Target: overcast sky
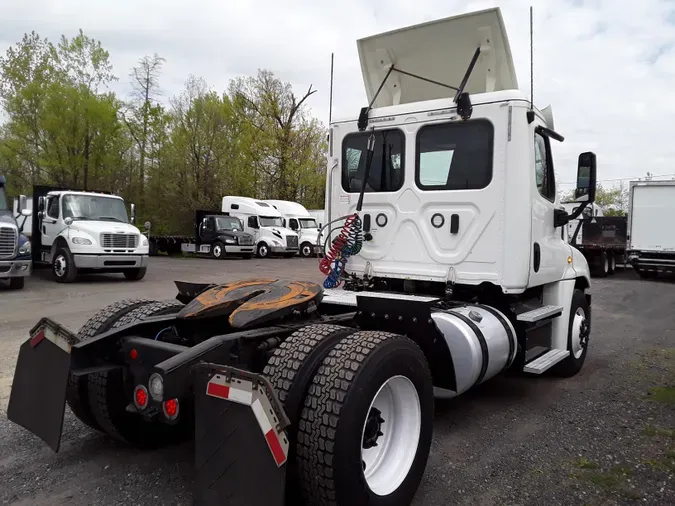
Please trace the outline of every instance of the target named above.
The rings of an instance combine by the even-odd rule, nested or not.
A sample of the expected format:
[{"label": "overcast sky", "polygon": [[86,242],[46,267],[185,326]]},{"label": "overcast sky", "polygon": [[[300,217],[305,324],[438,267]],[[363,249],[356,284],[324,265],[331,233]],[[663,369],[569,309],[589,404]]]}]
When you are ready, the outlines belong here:
[{"label": "overcast sky", "polygon": [[119,81],[113,88],[122,95],[128,94],[128,71],[142,55],[158,53],[166,59],[161,81],[165,100],[179,92],[188,74],[204,77],[212,88],[223,91],[231,77],[256,74],[258,68],[267,68],[292,84],[299,95],[311,84],[320,91],[308,101],[314,115],[328,121],[330,53],[335,52],[334,117],[356,116],[361,106],[366,105],[355,40],[383,31],[497,5],[501,6],[521,88],[529,90],[529,4],[535,7],[535,104],[541,108],[552,103],[556,129],[567,138],[555,147],[556,166],[561,182],[570,183],[575,179],[577,153],[592,149],[598,156],[599,180],[608,180],[675,173],[675,143],[671,126],[675,118],[675,2],[671,0],[514,0],[492,1],[431,0],[342,0],[336,3],[317,0],[106,0],[5,0],[0,11],[0,49],[2,53],[31,29],[55,42],[63,33],[72,38],[81,27],[88,36],[99,39],[110,53]]}]

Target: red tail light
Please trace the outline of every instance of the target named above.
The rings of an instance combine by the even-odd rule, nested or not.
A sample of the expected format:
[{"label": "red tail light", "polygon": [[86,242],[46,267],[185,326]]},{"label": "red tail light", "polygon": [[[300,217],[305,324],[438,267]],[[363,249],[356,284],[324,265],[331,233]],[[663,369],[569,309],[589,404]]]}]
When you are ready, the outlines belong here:
[{"label": "red tail light", "polygon": [[134,403],[137,409],[142,410],[147,407],[149,398],[147,389],[142,385],[138,385],[134,391]]},{"label": "red tail light", "polygon": [[179,409],[179,404],[178,399],[174,399],[166,400],[163,404],[163,412],[166,418],[172,420],[176,419],[178,417]]}]

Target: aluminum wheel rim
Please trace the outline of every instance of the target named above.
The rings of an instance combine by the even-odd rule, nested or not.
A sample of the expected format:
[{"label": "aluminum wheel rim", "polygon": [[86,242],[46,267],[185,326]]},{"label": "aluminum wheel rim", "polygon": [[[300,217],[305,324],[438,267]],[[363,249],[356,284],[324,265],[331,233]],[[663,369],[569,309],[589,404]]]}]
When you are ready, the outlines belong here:
[{"label": "aluminum wheel rim", "polygon": [[65,257],[62,255],[58,255],[54,262],[54,270],[55,274],[59,277],[63,277],[65,274],[67,267],[67,263]]},{"label": "aluminum wheel rim", "polygon": [[582,326],[586,318],[585,312],[583,308],[580,307],[576,310],[573,322],[572,337],[572,352],[576,360],[580,358],[584,350],[583,345],[582,347],[581,332]]},{"label": "aluminum wheel rim", "polygon": [[309,256],[311,252],[310,246],[304,245],[302,251],[304,256]]},{"label": "aluminum wheel rim", "polygon": [[[362,445],[361,456],[364,476],[368,486],[375,495],[382,496],[389,495],[400,487],[410,471],[417,451],[421,430],[421,408],[418,394],[412,382],[404,376],[393,376],[383,384],[375,396],[369,408],[362,431]],[[377,446],[363,448],[372,442],[373,430],[373,415],[376,411],[380,413],[379,418],[384,422],[377,424]]]},{"label": "aluminum wheel rim", "polygon": [[264,257],[267,256],[267,247],[263,245],[259,247],[259,250],[260,256]]},{"label": "aluminum wheel rim", "polygon": [[213,250],[214,256],[219,257],[221,256],[221,247],[217,245],[216,245]]}]

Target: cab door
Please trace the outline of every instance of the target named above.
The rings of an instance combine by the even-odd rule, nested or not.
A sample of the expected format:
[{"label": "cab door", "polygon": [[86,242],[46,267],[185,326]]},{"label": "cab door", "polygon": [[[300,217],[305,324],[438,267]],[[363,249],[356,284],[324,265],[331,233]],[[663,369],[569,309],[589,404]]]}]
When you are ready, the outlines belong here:
[{"label": "cab door", "polygon": [[41,221],[42,245],[45,247],[51,247],[59,232],[65,227],[60,220],[60,199],[58,195],[47,196],[45,203],[45,210]]},{"label": "cab door", "polygon": [[535,127],[533,136],[532,155],[532,167],[531,174],[535,181],[531,191],[532,207],[531,229],[532,235],[529,286],[537,286],[562,279],[567,266],[568,258],[571,253],[570,247],[561,235],[561,231],[554,227],[554,211],[559,206],[558,202],[551,146],[551,139]]}]

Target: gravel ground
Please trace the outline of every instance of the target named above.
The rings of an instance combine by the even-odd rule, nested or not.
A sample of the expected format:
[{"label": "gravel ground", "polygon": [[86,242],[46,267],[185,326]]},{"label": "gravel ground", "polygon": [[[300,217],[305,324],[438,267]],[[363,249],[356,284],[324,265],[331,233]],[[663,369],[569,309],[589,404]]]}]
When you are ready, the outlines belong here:
[{"label": "gravel ground", "polygon": [[[425,476],[414,505],[536,505],[675,504],[675,318],[671,310],[675,305],[675,282],[641,281],[630,271],[593,283],[593,330],[588,358],[582,373],[571,379],[500,377],[455,400],[437,403],[434,441]],[[192,449],[190,444],[144,453],[131,450],[83,426],[67,409],[61,451],[55,455],[38,439],[7,420],[5,410],[18,348],[39,316],[50,315],[75,331],[98,308],[131,295],[164,299],[176,293],[171,280],[231,280],[261,274],[320,281],[314,260],[232,260],[217,262],[207,260],[156,258],[143,282],[131,284],[115,276],[92,277],[72,285],[59,285],[48,280],[44,273],[29,279],[23,292],[0,291],[0,478],[2,503],[41,505],[191,504]]]}]

